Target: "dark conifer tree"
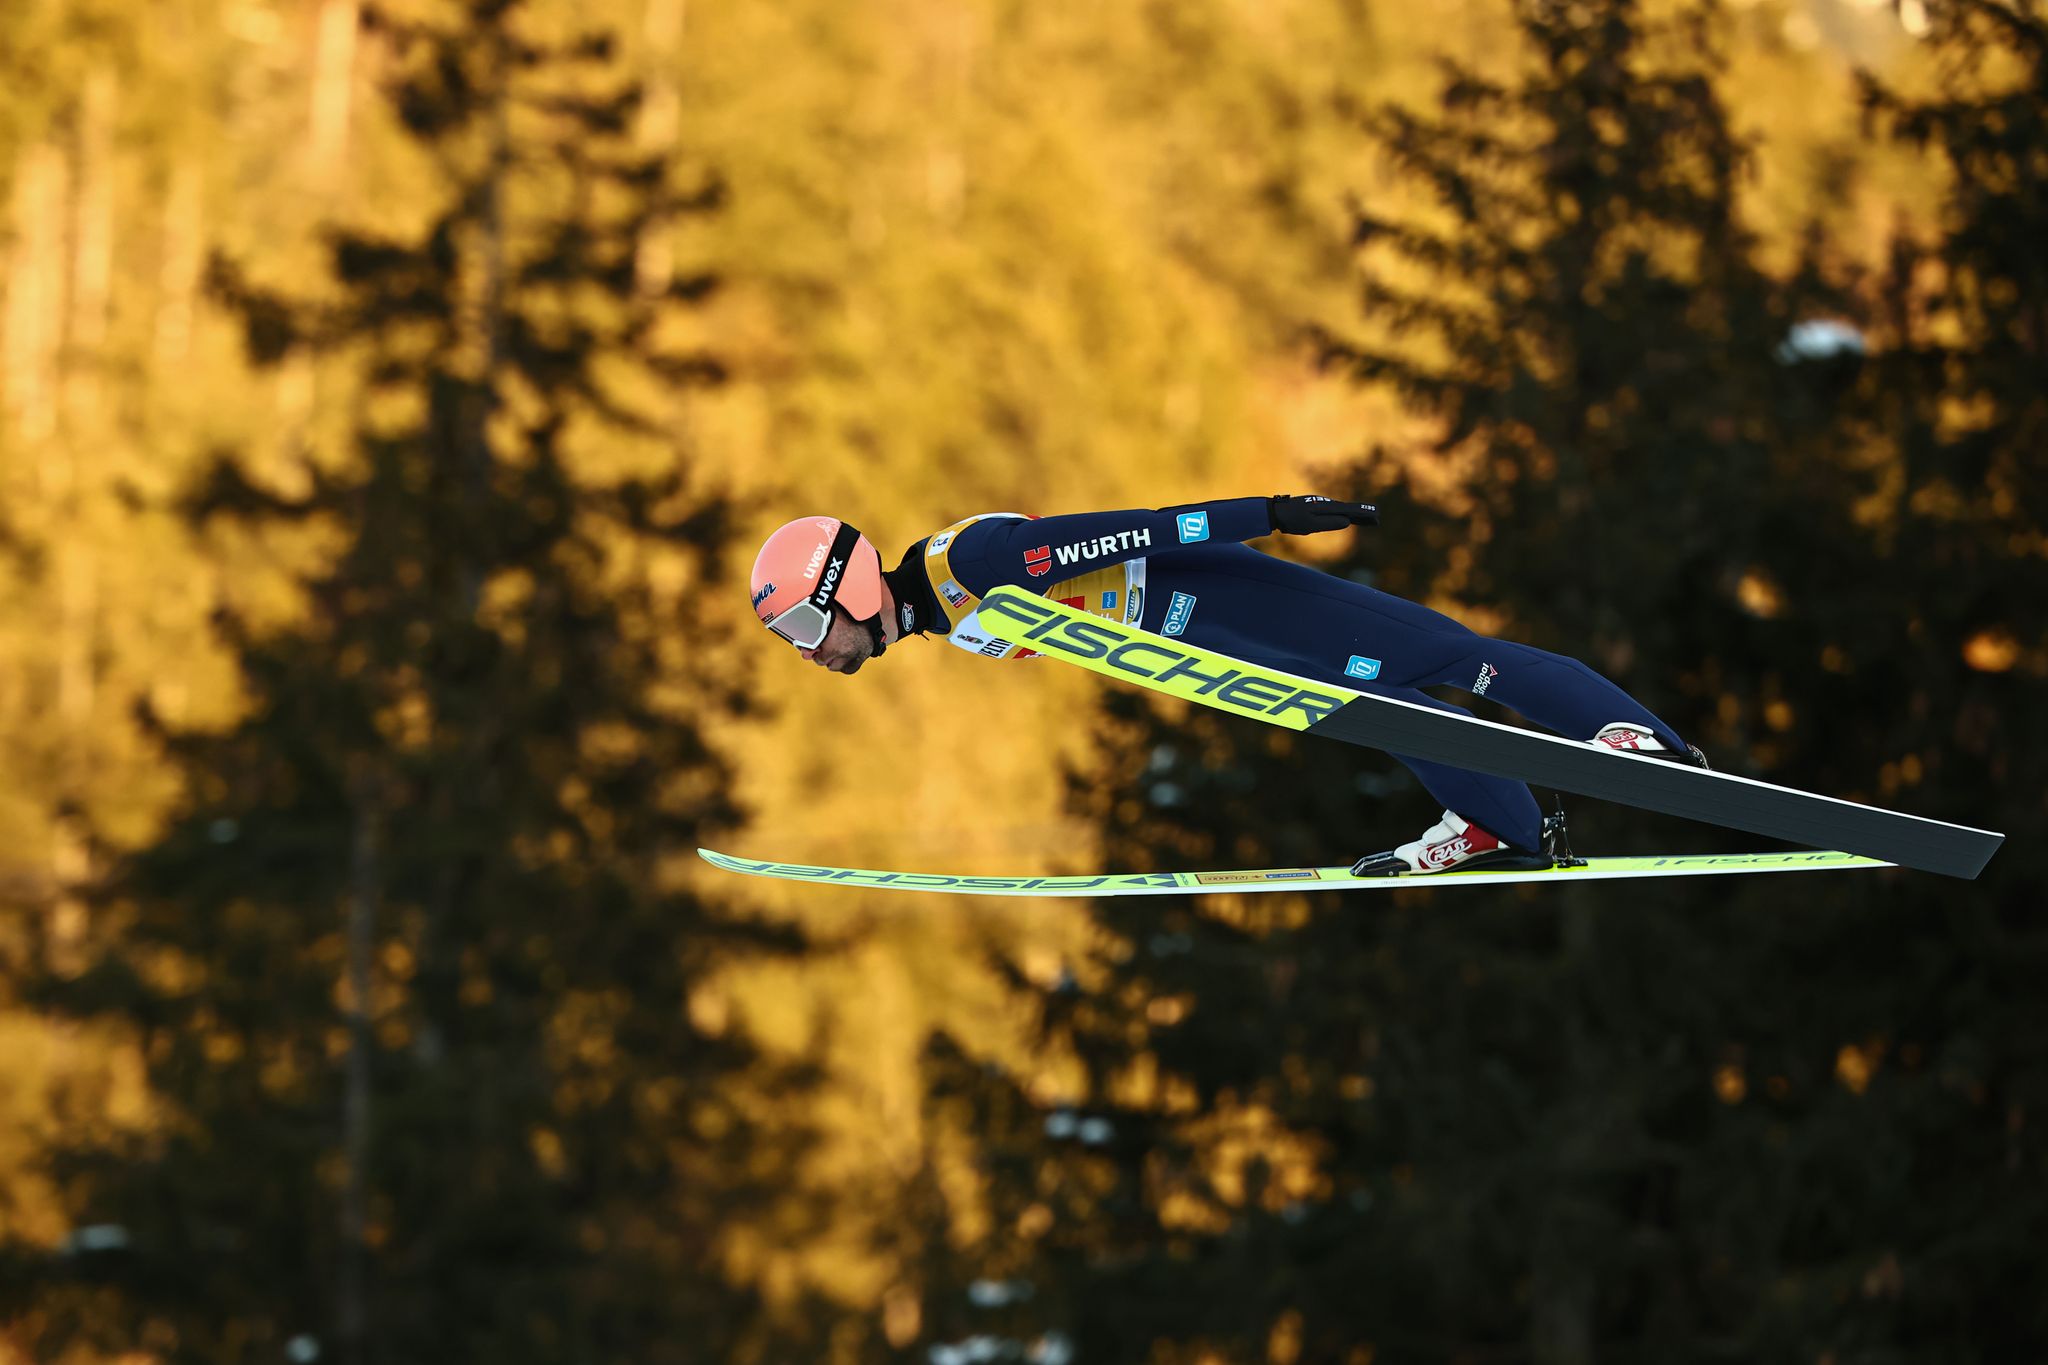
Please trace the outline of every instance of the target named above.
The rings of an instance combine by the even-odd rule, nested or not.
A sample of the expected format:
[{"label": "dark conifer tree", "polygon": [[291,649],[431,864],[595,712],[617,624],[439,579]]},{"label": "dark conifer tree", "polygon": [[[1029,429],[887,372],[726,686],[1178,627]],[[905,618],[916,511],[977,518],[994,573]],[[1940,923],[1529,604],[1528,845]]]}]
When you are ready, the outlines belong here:
[{"label": "dark conifer tree", "polygon": [[1917,885],[1906,915],[1854,929],[1885,947],[1857,952],[1894,992],[1855,1020],[1883,1060],[1869,1092],[1883,1116],[1844,1148],[1882,1151],[1882,1170],[1859,1169],[1834,1236],[1861,1246],[1870,1275],[1830,1319],[1831,1341],[1875,1342],[1907,1359],[2035,1358],[2048,1350],[2048,1323],[2032,1229],[2047,1223],[2048,1004],[2037,984],[2048,950],[2040,909],[2047,813],[2032,759],[2048,750],[2038,695],[2048,671],[2048,627],[2038,606],[2048,588],[2048,559],[2040,531],[2048,515],[2048,191],[2048,10],[2035,0],[1957,0],[1929,6],[1924,44],[1940,76],[1932,92],[1906,93],[1866,76],[1863,94],[1873,133],[1930,155],[1947,178],[1933,233],[1901,232],[1884,278],[1874,282],[1873,354],[1852,411],[1890,453],[1882,496],[1869,503],[1856,628],[1833,630],[1836,669],[1825,678],[1886,762],[1884,791],[1938,816],[2005,830],[2009,839],[1980,882],[1967,888]]},{"label": "dark conifer tree", "polygon": [[683,193],[630,136],[635,97],[600,36],[561,46],[536,41],[517,0],[474,0],[437,24],[368,11],[391,55],[393,107],[446,196],[417,238],[334,237],[331,284],[317,301],[269,294],[216,270],[262,360],[311,348],[360,380],[349,460],[306,464],[306,490],[283,492],[231,456],[189,498],[195,524],[322,537],[332,557],[304,582],[301,619],[280,629],[222,621],[241,659],[247,717],[222,733],[166,733],[190,795],[160,840],[119,864],[99,901],[111,952],[51,1003],[138,1030],[164,1123],[144,1145],[67,1152],[64,1174],[79,1222],[112,1229],[69,1262],[18,1267],[40,1359],[79,1345],[223,1365],[233,1362],[702,1361],[805,1356],[720,1269],[724,1234],[769,1215],[803,1139],[797,1118],[762,1124],[763,1104],[799,1094],[807,1078],[771,1066],[739,1038],[692,1025],[691,988],[734,956],[793,948],[789,935],[730,923],[680,887],[675,872],[697,842],[735,820],[726,759],[705,737],[705,722],[742,706],[740,682],[714,672],[715,626],[689,599],[728,548],[727,506],[690,491],[658,395],[718,377],[714,360],[676,349],[666,325],[715,281],[650,282],[634,265],[641,241],[718,206],[715,182]]},{"label": "dark conifer tree", "polygon": [[[2040,1346],[2020,1227],[2038,1218],[2040,1006],[2019,980],[2041,946],[1999,887],[2023,871],[2011,849],[1977,886],[1903,876],[1798,884],[1752,881],[1312,900],[1298,915],[1261,896],[1239,912],[1143,899],[1102,904],[1108,966],[1045,999],[1044,1033],[1087,1062],[1087,1099],[1068,1115],[1032,1103],[1021,1086],[940,1048],[930,1057],[934,1123],[982,1134],[996,1220],[977,1272],[1036,1283],[1001,1330],[1068,1333],[1079,1358],[1263,1360],[1284,1339],[1306,1360],[1377,1360],[2026,1355]],[[1973,3],[1937,40],[2021,49],[2034,76],[2009,98],[1912,107],[1873,93],[1873,108],[1952,157],[1960,171],[1949,298],[1913,301],[1968,320],[1964,345],[1940,352],[1903,320],[1861,319],[1891,358],[1806,360],[1787,343],[1796,322],[1869,308],[1817,249],[1789,280],[1767,274],[1737,209],[1746,155],[1719,102],[1711,9],[1654,23],[1629,4],[1590,7],[1529,0],[1516,10],[1533,62],[1511,83],[1452,69],[1438,115],[1372,111],[1367,129],[1446,212],[1432,224],[1358,211],[1363,306],[1380,339],[1319,338],[1328,360],[1397,390],[1442,430],[1436,456],[1471,460],[1470,501],[1446,507],[1418,490],[1409,452],[1369,451],[1350,490],[1387,511],[1340,570],[1412,597],[1442,593],[1501,613],[1502,633],[1589,659],[1734,769],[1976,823],[2039,820],[2039,798],[1999,800],[2027,731],[1999,737],[2041,655],[2038,621],[2013,609],[2039,569],[2029,552],[2041,422],[2040,179],[2039,23],[2013,7]],[[1122,866],[1321,863],[1409,838],[1434,812],[1389,763],[1128,695],[1108,696],[1101,735],[1121,779],[1073,787]],[[1581,848],[1725,847],[1745,837],[1573,802]],[[1235,1158],[1225,1135],[1250,1105],[1265,1108],[1316,1176]],[[939,1336],[968,1332],[981,1316],[959,1279],[933,1285]],[[1170,1080],[1149,1095],[1115,1081],[1154,1065]],[[1958,398],[1984,419],[1957,435]]]}]

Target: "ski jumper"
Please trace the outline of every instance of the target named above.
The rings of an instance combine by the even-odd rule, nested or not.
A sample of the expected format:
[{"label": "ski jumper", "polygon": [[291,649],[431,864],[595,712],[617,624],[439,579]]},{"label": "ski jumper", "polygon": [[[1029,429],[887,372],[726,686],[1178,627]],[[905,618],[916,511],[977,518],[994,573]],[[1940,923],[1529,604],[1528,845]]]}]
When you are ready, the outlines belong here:
[{"label": "ski jumper", "polygon": [[[1013,585],[1089,612],[1257,664],[1356,690],[1468,715],[1418,689],[1444,684],[1489,697],[1568,739],[1590,739],[1603,725],[1621,721],[1652,732],[1678,754],[1687,748],[1675,731],[1610,681],[1575,659],[1478,634],[1439,612],[1373,588],[1258,552],[1240,543],[1273,533],[1267,498],[1249,497],[1157,510],[1130,510],[1035,518],[1006,513],[970,517],[912,546],[890,578],[912,633],[941,634],[960,647],[991,658],[1028,658],[1035,652],[995,639],[978,628],[980,598],[999,585]],[[1525,784],[1396,755],[1443,806],[1524,851],[1541,848],[1541,809]]]}]

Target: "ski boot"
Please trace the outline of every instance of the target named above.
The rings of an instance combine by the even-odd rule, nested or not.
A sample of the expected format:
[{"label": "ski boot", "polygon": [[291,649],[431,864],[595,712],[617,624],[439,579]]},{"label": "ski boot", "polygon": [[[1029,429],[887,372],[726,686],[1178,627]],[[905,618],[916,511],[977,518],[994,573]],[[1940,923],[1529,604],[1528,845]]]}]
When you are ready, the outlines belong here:
[{"label": "ski boot", "polygon": [[[1441,820],[1415,840],[1388,851],[1361,858],[1351,869],[1352,875],[1363,877],[1433,874],[1456,870],[1540,870],[1554,865],[1548,854],[1535,854],[1510,846],[1492,833],[1446,809]],[[1545,819],[1546,833],[1551,820]]]},{"label": "ski boot", "polygon": [[1616,722],[1602,727],[1588,743],[1670,762],[1682,763],[1704,769],[1710,766],[1703,752],[1696,746],[1688,744],[1683,753],[1672,750],[1651,732],[1628,723]]}]

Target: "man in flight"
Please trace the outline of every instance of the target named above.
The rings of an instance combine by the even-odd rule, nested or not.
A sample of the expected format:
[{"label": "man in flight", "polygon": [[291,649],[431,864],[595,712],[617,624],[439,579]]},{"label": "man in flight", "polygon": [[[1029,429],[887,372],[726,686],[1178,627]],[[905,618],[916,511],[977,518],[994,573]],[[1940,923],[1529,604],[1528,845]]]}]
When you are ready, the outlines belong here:
[{"label": "man in flight", "polygon": [[[1033,655],[988,634],[977,617],[981,599],[998,586],[1016,586],[1105,618],[1259,665],[1364,692],[1466,714],[1418,689],[1443,684],[1485,695],[1563,737],[1705,767],[1702,754],[1616,685],[1577,660],[1486,636],[1419,604],[1252,549],[1241,543],[1275,533],[1303,535],[1378,524],[1374,506],[1311,496],[1237,498],[1176,507],[1035,518],[1006,513],[971,516],[912,544],[894,569],[884,570],[876,546],[844,521],[819,515],[789,522],[769,536],[753,566],[751,589],[757,615],[807,659],[837,673],[852,674],[906,635],[933,635],[992,660]],[[1361,876],[1431,874],[1457,869],[1537,869],[1552,866],[1540,807],[1524,783],[1398,756],[1444,808],[1442,818],[1415,840],[1360,859],[1351,870]]]}]

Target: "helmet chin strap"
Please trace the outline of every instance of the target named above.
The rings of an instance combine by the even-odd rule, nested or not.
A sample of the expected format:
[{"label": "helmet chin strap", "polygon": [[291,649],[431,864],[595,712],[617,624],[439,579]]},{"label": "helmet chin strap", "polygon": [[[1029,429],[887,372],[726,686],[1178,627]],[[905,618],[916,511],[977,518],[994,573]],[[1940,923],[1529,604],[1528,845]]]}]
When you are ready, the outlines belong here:
[{"label": "helmet chin strap", "polygon": [[903,575],[915,567],[913,558],[918,547],[914,545],[905,552],[904,560],[893,570],[883,570],[882,577],[887,589],[883,610],[863,623],[873,639],[873,657],[881,657],[888,646],[884,636],[883,622],[888,611],[897,611],[900,624],[899,639],[920,631],[914,600],[905,589]]}]

